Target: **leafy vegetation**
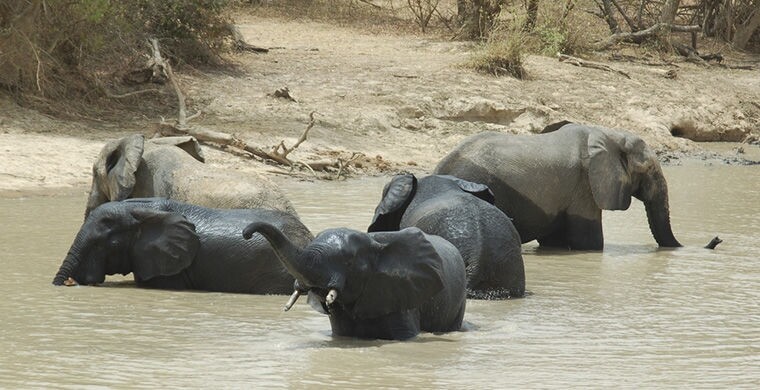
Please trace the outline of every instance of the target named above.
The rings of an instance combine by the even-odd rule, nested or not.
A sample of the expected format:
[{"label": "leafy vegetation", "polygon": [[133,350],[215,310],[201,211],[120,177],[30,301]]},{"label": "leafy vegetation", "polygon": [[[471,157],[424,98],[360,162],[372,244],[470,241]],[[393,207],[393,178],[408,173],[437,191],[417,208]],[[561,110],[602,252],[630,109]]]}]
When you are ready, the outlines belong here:
[{"label": "leafy vegetation", "polygon": [[163,54],[176,64],[211,64],[221,62],[220,53],[224,50],[229,34],[230,18],[224,13],[228,0],[177,0],[169,1],[131,0],[116,1],[104,0],[30,0],[0,2],[0,87],[17,94],[40,101],[68,99],[91,101],[103,95],[104,86],[117,82],[146,61],[145,55],[149,53],[148,38],[155,38],[160,41]]}]

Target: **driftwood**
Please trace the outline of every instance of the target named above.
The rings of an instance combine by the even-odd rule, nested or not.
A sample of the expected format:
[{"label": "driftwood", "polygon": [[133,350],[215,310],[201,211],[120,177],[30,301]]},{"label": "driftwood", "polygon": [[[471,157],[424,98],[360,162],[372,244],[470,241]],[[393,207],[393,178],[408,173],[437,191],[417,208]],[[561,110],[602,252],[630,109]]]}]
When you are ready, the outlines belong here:
[{"label": "driftwood", "polygon": [[709,249],[715,249],[715,247],[719,244],[723,242],[724,241],[717,236],[713,238],[704,248]]},{"label": "driftwood", "polygon": [[687,58],[688,61],[696,63],[702,65],[709,65],[707,61],[715,61],[720,64],[723,60],[723,56],[719,53],[705,54],[700,54],[694,47],[678,43],[672,45],[676,53],[682,56]]},{"label": "driftwood", "polygon": [[569,63],[576,66],[589,68],[612,72],[620,74],[629,79],[631,78],[629,74],[620,70],[615,69],[609,66],[599,63],[583,60],[578,58],[563,54],[558,54],[559,61]]},{"label": "driftwood", "polygon": [[297,100],[291,96],[288,86],[281,88],[270,94],[267,94],[267,96],[288,100],[293,102],[297,102]]}]

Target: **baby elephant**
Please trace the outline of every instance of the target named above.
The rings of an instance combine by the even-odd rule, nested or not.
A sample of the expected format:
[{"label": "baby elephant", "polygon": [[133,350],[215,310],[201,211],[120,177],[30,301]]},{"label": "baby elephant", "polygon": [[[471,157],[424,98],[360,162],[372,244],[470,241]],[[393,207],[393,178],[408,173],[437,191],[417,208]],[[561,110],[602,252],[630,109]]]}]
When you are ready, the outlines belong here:
[{"label": "baby elephant", "polygon": [[257,294],[286,294],[291,292],[294,280],[280,263],[269,244],[262,238],[246,241],[239,234],[251,221],[266,221],[287,235],[295,247],[304,247],[313,237],[309,230],[294,216],[283,211],[258,209],[212,209],[161,198],[137,198],[118,202],[108,202],[94,209],[85,220],[52,284],[58,285],[75,283],[82,284],[101,284],[107,275],[132,273],[138,286],[172,289],[184,289]]},{"label": "baby elephant", "polygon": [[467,181],[451,176],[433,175],[418,180],[413,174],[397,175],[385,186],[381,200],[375,211],[374,219],[367,231],[386,231],[415,226],[427,233],[437,235],[449,241],[459,250],[466,265],[468,297],[479,299],[494,299],[523,296],[525,291],[525,277],[520,236],[509,218],[494,205],[494,196],[487,186]]},{"label": "baby elephant", "polygon": [[466,301],[464,264],[456,248],[442,238],[426,234],[414,227],[395,232],[365,233],[344,228],[325,230],[303,249],[293,242],[275,225],[257,221],[243,230],[244,237],[251,238],[256,233],[263,235],[271,244],[282,263],[296,279],[295,290],[284,310],[289,310],[301,293],[308,292],[310,305],[319,311],[329,315],[333,335],[340,336],[404,340],[416,336],[420,331],[437,332],[455,331],[461,329]]}]

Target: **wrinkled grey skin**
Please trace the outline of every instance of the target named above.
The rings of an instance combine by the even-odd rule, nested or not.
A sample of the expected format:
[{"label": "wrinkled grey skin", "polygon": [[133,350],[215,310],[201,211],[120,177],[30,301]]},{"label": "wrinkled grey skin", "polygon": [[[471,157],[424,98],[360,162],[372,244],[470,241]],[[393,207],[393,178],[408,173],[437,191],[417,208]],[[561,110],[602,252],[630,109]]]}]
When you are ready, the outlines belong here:
[{"label": "wrinkled grey skin", "polygon": [[[394,232],[365,233],[345,228],[325,230],[303,249],[298,248],[275,226],[265,223],[253,223],[243,230],[244,237],[257,237],[256,233],[263,235],[269,241],[285,267],[296,279],[295,290],[299,293],[309,292],[309,301],[316,310],[329,314],[333,335],[340,336],[404,340],[416,336],[420,331],[437,332],[457,331],[461,328],[466,303],[464,262],[454,246],[440,237],[428,235],[416,228],[409,228]],[[327,298],[332,289],[337,293],[332,303]]]},{"label": "wrinkled grey skin", "polygon": [[414,226],[429,234],[437,235],[449,241],[459,250],[466,265],[468,298],[483,299],[522,297],[525,291],[525,276],[520,237],[509,218],[493,205],[494,196],[487,186],[444,175],[430,175],[418,180],[413,174],[396,175],[384,188],[381,201],[376,208],[374,218],[367,231],[392,231]]},{"label": "wrinkled grey skin", "polygon": [[216,208],[260,208],[280,210],[296,214],[292,204],[275,184],[258,175],[216,168],[205,164],[200,146],[194,137],[170,137],[147,140],[141,135],[134,135],[107,142],[93,166],[93,179],[85,213],[85,217],[96,207],[106,202],[143,197],[164,197],[202,206]]},{"label": "wrinkled grey skin", "polygon": [[280,263],[270,245],[262,238],[246,241],[241,236],[241,230],[252,221],[268,221],[286,234],[296,247],[304,247],[313,237],[307,228],[292,214],[276,210],[256,209],[211,209],[162,198],[140,198],[106,203],[93,210],[83,223],[53,282],[59,286],[70,277],[80,284],[101,284],[107,275],[132,273],[138,286],[169,289],[184,289],[257,294],[282,294],[291,292],[294,280]]},{"label": "wrinkled grey skin", "polygon": [[438,174],[447,174],[487,185],[494,193],[497,207],[512,218],[523,242],[538,240],[541,246],[586,250],[602,250],[604,243],[602,229],[601,210],[628,210],[632,196],[644,202],[652,234],[660,247],[677,247],[682,246],[673,235],[670,224],[667,184],[656,156],[639,137],[626,132],[570,123],[540,135],[512,135],[495,132],[486,132],[468,137],[439,163],[434,172]]}]

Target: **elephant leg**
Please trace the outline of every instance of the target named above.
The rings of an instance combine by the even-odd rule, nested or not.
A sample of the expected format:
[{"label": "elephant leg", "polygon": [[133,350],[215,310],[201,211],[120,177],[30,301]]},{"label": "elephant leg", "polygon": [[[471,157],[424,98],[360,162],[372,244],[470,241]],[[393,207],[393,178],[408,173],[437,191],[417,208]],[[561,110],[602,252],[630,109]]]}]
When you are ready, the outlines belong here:
[{"label": "elephant leg", "polygon": [[567,238],[567,233],[563,225],[563,227],[554,231],[550,234],[537,239],[541,247],[556,248],[566,248],[570,249],[569,242]]},{"label": "elephant leg", "polygon": [[602,250],[604,243],[601,218],[601,210],[592,210],[584,216],[569,213],[563,216],[557,228],[550,233],[537,239],[541,247],[545,247],[564,248],[572,250]]},{"label": "elephant leg", "polygon": [[602,250],[604,245],[601,217],[601,211],[598,219],[588,219],[580,217],[569,217],[567,225],[567,238],[569,248],[575,250]]},{"label": "elephant leg", "polygon": [[330,316],[330,320],[332,331],[334,336],[355,337],[369,339],[407,340],[418,335],[421,331],[419,310],[415,309],[400,311],[369,319],[354,318],[340,308],[336,306]]}]

